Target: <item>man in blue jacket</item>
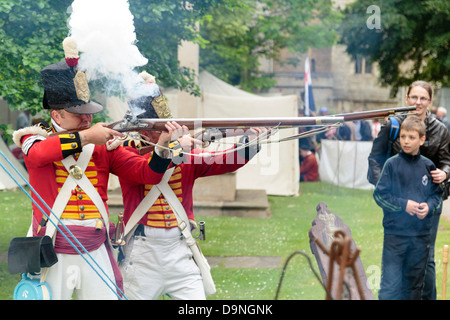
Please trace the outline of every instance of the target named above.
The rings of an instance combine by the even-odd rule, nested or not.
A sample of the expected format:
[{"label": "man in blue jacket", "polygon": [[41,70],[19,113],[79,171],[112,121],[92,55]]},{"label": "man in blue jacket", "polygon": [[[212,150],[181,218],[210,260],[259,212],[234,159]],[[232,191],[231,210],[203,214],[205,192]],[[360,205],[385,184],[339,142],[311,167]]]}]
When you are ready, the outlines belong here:
[{"label": "man in blue jacket", "polygon": [[401,126],[399,138],[402,150],[396,155],[386,161],[374,192],[374,198],[376,202],[383,210],[384,216],[383,220],[384,234],[382,265],[382,272],[379,296],[381,300],[406,299],[421,299],[426,267],[430,245],[431,223],[434,212],[440,210],[442,203],[442,189],[440,185],[432,182],[431,171],[436,169],[434,163],[420,154],[420,147],[425,141],[425,123],[413,115],[405,119]]}]

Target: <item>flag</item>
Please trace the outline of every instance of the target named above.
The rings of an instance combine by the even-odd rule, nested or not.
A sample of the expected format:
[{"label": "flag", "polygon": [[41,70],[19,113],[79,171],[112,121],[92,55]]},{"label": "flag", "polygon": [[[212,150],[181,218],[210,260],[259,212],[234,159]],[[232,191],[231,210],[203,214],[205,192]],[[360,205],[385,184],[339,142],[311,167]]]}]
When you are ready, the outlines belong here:
[{"label": "flag", "polygon": [[312,92],[311,75],[309,63],[309,59],[307,56],[305,63],[305,87],[304,98],[305,108],[304,112],[305,116],[310,116],[310,112],[315,112],[315,106],[313,94]]}]

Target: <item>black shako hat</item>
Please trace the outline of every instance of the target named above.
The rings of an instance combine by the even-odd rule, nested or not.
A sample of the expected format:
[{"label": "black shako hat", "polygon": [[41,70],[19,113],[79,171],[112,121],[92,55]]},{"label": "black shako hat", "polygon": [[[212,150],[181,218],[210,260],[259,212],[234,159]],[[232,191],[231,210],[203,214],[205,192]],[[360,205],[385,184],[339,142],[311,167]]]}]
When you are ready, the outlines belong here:
[{"label": "black shako hat", "polygon": [[167,119],[172,118],[171,112],[169,108],[165,97],[162,93],[153,76],[144,71],[139,74],[143,80],[143,86],[147,86],[147,94],[129,101],[128,102],[131,114],[141,119],[150,118],[156,119],[158,118],[163,119]]},{"label": "black shako hat", "polygon": [[[41,76],[44,89],[43,107],[46,109],[63,109],[71,113],[80,114],[92,114],[97,113],[103,110],[103,106],[90,100],[90,92],[85,73],[77,68],[78,60],[78,55],[75,59],[72,54],[69,58],[66,51],[66,60],[47,66],[41,70]],[[72,40],[71,44],[76,46],[76,43]]]}]

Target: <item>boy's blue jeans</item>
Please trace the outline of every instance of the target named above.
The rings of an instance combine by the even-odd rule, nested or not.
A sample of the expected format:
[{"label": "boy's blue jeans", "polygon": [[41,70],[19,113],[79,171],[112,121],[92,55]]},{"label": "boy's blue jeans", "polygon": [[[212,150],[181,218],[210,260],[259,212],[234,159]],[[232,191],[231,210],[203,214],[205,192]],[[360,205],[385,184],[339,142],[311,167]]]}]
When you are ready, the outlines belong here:
[{"label": "boy's blue jeans", "polygon": [[379,300],[420,300],[424,283],[425,271],[427,263],[430,245],[430,236],[401,236],[389,234],[385,234],[384,238],[382,258],[382,271],[379,295]]}]

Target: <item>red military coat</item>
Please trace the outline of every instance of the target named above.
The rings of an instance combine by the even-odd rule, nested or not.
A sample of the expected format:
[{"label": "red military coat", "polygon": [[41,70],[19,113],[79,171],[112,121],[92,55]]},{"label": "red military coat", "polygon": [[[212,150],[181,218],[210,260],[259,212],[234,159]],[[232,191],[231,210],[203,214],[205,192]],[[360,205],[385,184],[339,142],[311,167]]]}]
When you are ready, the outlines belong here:
[{"label": "red military coat", "polygon": [[[70,134],[62,134],[58,136],[45,136],[45,130],[36,134],[26,134],[30,132],[36,132],[38,126],[28,131],[22,129],[15,141],[19,141],[24,153],[24,159],[29,175],[29,182],[51,209],[60,190],[69,174],[60,161],[72,154],[76,158],[81,150],[81,143],[78,133]],[[108,151],[105,145],[95,147],[88,166],[85,173],[98,192],[106,208],[108,179],[110,173],[120,176],[124,176],[135,183],[151,183],[156,184],[160,182],[171,160],[161,158],[157,156],[147,159],[121,148]],[[83,190],[78,186],[72,191],[72,195],[61,217],[72,219],[85,219],[100,218],[99,211]],[[33,202],[33,229],[35,236],[38,226],[42,220],[43,215],[40,209]],[[49,211],[33,192],[33,198],[49,216]],[[42,228],[38,235],[43,235],[46,231]]]},{"label": "red military coat", "polygon": [[[186,212],[189,219],[194,220],[193,205],[193,191],[194,183],[197,178],[223,174],[232,172],[246,164],[249,160],[242,157],[236,152],[232,152],[227,154],[215,155],[205,158],[200,158],[188,155],[183,163],[176,165],[169,182],[170,186],[182,204]],[[143,184],[139,184],[132,181],[126,177],[120,177],[120,182],[122,189],[124,208],[124,220],[125,225],[134,211],[154,184],[150,180]],[[161,194],[139,223],[145,225],[160,228],[172,228],[178,226],[176,218],[171,208],[162,194]],[[141,156],[149,160],[155,157],[154,152]],[[124,147],[138,154],[138,149],[131,147]],[[200,153],[200,150],[194,149],[192,153]],[[173,162],[169,167],[170,168],[174,166]]]}]

